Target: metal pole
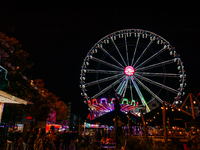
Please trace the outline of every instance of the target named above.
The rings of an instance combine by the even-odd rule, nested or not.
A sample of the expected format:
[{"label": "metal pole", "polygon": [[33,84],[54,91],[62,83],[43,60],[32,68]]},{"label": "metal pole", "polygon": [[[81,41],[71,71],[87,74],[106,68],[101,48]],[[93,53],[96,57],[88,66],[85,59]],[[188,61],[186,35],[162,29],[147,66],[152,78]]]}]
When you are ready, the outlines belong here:
[{"label": "metal pole", "polygon": [[190,99],[192,110],[192,115],[194,120],[195,120],[195,116],[194,107],[192,99],[192,95],[190,93]]},{"label": "metal pole", "polygon": [[167,136],[166,123],[166,107],[164,102],[163,105],[162,113],[163,117],[163,127],[164,133],[165,147],[167,144]]},{"label": "metal pole", "polygon": [[128,112],[128,129],[129,139],[131,137],[130,126],[130,112]]},{"label": "metal pole", "polygon": [[144,130],[144,135],[146,139],[147,137],[146,124],[143,114],[143,112],[141,108],[140,110],[141,112],[142,122]]}]

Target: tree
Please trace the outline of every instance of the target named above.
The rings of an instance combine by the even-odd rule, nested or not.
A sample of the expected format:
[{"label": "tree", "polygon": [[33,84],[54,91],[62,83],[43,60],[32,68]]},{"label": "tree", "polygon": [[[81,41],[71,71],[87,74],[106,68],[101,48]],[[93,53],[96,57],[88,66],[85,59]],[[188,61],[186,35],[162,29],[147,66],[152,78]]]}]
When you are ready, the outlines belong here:
[{"label": "tree", "polygon": [[[15,38],[11,38],[0,32],[0,65],[8,71],[7,74],[7,78],[9,82],[9,86],[5,86],[6,84],[4,80],[1,84],[2,90],[3,90],[11,94],[12,95],[20,97],[18,98],[26,99],[27,95],[29,94],[25,93],[30,86],[27,80],[25,80],[23,74],[25,69],[31,68],[32,64],[27,61],[29,54],[21,49],[21,45],[19,43]],[[21,105],[6,104],[4,110],[3,117],[6,121],[9,117],[9,119],[14,121],[18,119],[23,117],[24,111],[23,106]],[[4,75],[4,74],[5,73],[1,74]]]},{"label": "tree", "polygon": [[31,66],[34,64],[28,62],[27,59],[29,56],[29,54],[20,48],[23,46],[20,43],[19,45],[19,41],[12,37],[11,38],[0,32],[0,64],[10,73],[18,73],[23,74],[26,69],[31,68]]},{"label": "tree", "polygon": [[66,103],[65,103],[62,101],[57,101],[56,104],[56,119],[59,120],[67,120],[68,118],[68,109]]},{"label": "tree", "polygon": [[[40,121],[47,120],[51,109],[56,110],[59,119],[67,119],[67,105],[63,102],[58,100],[59,98],[45,88],[44,87],[44,83],[42,79],[30,80],[24,75],[24,71],[32,67],[33,63],[28,62],[27,59],[29,57],[28,53],[21,49],[22,45],[19,44],[19,41],[11,37],[11,38],[0,32],[0,63],[8,72],[7,76],[9,83],[9,87],[5,91],[13,95],[33,103],[33,105],[5,105],[5,107],[2,119],[7,122],[9,119],[14,121],[22,118],[25,113],[31,116],[37,120],[35,121]],[[2,88],[6,87],[3,84]],[[3,72],[0,77],[4,75]],[[1,82],[4,83],[4,81]]]}]

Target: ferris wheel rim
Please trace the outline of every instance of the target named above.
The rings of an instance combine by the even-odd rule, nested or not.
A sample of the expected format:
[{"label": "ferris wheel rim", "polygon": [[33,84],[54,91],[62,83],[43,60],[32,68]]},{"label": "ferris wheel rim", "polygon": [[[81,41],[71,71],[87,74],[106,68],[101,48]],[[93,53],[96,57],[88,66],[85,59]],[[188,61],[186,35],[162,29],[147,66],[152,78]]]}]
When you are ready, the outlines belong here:
[{"label": "ferris wheel rim", "polygon": [[[90,58],[88,56],[94,49],[95,46],[99,47],[97,45],[105,39],[105,38],[110,37],[111,41],[113,41],[113,39],[111,38],[113,34],[119,35],[120,32],[129,31],[133,31],[131,30],[142,32],[142,33],[147,32],[151,34],[155,35],[155,36],[160,38],[167,43],[168,43],[168,45],[172,47],[170,43],[165,39],[159,35],[153,32],[145,30],[139,29],[122,29],[124,30],[119,30],[111,33],[107,35],[102,38],[96,43],[94,45],[89,51],[86,56],[84,60],[83,64],[81,68],[81,70],[82,70],[86,69],[83,67],[85,62],[87,58]],[[178,77],[179,76],[182,80],[181,84],[184,84],[185,80],[185,74],[183,68],[183,64],[179,56],[178,58],[174,58],[171,60],[168,61],[171,62],[175,61],[175,59],[180,62],[180,63],[182,74],[171,74],[166,73],[164,74],[154,74],[150,72],[149,75],[151,75],[158,76],[156,75],[165,76],[174,76]],[[112,67],[117,68],[123,70],[122,66],[124,66],[117,61],[116,61],[121,67],[118,67],[114,65],[113,64]],[[136,72],[135,76],[132,77],[138,81],[139,81],[138,77],[142,78],[137,73],[137,72]],[[178,92],[178,90],[173,90],[179,93],[182,93],[183,89],[183,85]],[[105,64],[106,62],[102,61],[103,60],[98,60],[98,59],[94,57],[91,59],[96,59],[96,61],[100,61],[100,62]],[[128,61],[126,65],[125,59],[121,61],[125,64],[125,68],[127,65],[128,63]],[[148,45],[150,45],[150,43],[155,41],[155,38],[153,41],[152,39]],[[161,52],[166,49],[166,47],[160,50]],[[103,51],[107,51],[103,49],[105,48],[100,47]],[[132,62],[130,66],[134,66],[134,64]],[[137,71],[138,67],[138,64],[135,69]],[[82,77],[83,71],[81,71],[81,78]],[[98,71],[100,72],[104,72],[105,74],[104,70]],[[134,61],[137,63],[138,61],[139,60]],[[159,83],[159,86],[163,86],[165,85],[160,85]],[[83,91],[84,91],[83,87],[81,87]],[[108,64],[107,62],[107,65],[111,65],[112,64]],[[143,65],[140,64],[139,67]],[[86,100],[87,99],[88,97],[86,96]],[[93,98],[96,98],[94,95]],[[113,60],[112,56],[110,56]],[[157,64],[155,65],[159,65],[161,64]],[[148,67],[152,67],[154,66],[150,66]],[[148,82],[152,82],[154,81],[150,81]],[[138,69],[142,70],[141,68]],[[158,83],[153,82],[156,84]],[[82,82],[81,85],[83,85]],[[138,44],[138,39],[137,42]],[[154,95],[153,92],[152,94]],[[119,69],[118,71],[120,71]],[[144,77],[143,79],[145,79]],[[128,80],[127,82],[129,82]],[[166,86],[165,88],[167,88]],[[119,34],[116,34],[117,33]],[[111,71],[110,72],[111,74]]]}]

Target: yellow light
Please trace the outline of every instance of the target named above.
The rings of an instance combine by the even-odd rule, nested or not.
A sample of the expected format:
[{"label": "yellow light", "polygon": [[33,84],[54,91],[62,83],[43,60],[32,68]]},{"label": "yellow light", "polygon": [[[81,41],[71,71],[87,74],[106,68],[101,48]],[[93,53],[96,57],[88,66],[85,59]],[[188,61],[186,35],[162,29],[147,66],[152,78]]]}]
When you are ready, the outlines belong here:
[{"label": "yellow light", "polygon": [[174,109],[171,110],[174,111]]},{"label": "yellow light", "polygon": [[168,107],[166,107],[166,110],[168,110]]},{"label": "yellow light", "polygon": [[156,118],[154,115],[154,120]]},{"label": "yellow light", "polygon": [[180,109],[177,110],[180,111]]},{"label": "yellow light", "polygon": [[159,112],[156,113],[159,114]]},{"label": "yellow light", "polygon": [[163,107],[160,108],[163,109]]},{"label": "yellow light", "polygon": [[194,104],[196,104],[196,101],[193,101]]},{"label": "yellow light", "polygon": [[186,106],[186,108],[187,110],[188,106]]}]

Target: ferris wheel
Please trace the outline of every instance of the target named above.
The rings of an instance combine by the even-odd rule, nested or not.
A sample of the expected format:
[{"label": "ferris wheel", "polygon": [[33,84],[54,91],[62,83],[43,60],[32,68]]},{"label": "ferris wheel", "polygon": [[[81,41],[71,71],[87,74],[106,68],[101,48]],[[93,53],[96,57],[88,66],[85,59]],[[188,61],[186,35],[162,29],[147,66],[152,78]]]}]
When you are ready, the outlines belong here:
[{"label": "ferris wheel", "polygon": [[101,39],[90,49],[85,58],[81,67],[80,82],[81,94],[85,99],[85,103],[91,104],[91,99],[97,99],[106,96],[113,87],[116,92],[124,98],[128,99],[128,104],[134,100],[135,100],[141,105],[146,107],[148,113],[151,109],[148,104],[154,101],[161,103],[166,100],[171,103],[179,103],[181,98],[184,94],[184,88],[186,85],[186,75],[184,69],[183,63],[181,60],[180,56],[170,44],[169,42],[162,37],[150,31],[139,29],[127,29],[123,30],[117,31],[107,35]]}]

